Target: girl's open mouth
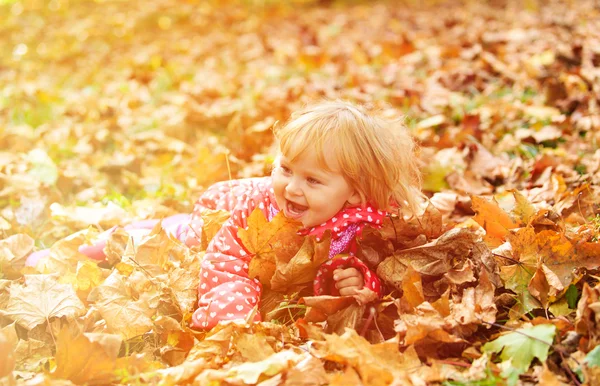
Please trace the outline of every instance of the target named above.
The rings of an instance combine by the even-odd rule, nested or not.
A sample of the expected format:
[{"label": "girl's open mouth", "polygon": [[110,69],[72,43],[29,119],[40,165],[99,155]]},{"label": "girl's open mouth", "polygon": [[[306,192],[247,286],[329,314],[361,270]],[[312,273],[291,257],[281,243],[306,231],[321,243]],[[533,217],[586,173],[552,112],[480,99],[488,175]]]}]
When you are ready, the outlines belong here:
[{"label": "girl's open mouth", "polygon": [[294,203],[288,200],[286,200],[286,215],[291,218],[296,219],[300,217],[308,210],[308,206],[305,206]]}]

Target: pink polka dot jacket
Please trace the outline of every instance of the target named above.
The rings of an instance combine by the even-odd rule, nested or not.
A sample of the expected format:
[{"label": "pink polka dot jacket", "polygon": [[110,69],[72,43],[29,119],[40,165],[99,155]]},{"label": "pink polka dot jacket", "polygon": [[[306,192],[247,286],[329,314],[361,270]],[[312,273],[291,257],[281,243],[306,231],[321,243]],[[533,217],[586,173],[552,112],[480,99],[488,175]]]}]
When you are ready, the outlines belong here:
[{"label": "pink polka dot jacket", "polygon": [[[206,208],[227,210],[232,214],[209,244],[202,262],[200,275],[198,308],[193,315],[192,326],[198,329],[209,329],[215,326],[219,321],[241,319],[247,319],[259,303],[262,289],[259,281],[248,277],[249,263],[252,257],[244,247],[237,235],[238,228],[247,228],[247,219],[255,208],[261,209],[269,221],[279,212],[274,195],[270,176],[221,182],[210,187],[196,203],[192,217],[199,217],[201,211]],[[333,271],[338,268],[354,267],[362,273],[366,287],[381,295],[381,283],[376,274],[354,255],[357,247],[356,240],[366,224],[376,227],[380,226],[386,213],[367,206],[363,208],[343,208],[336,216],[319,226],[301,231],[302,235],[315,235],[318,240],[326,230],[331,230],[332,238],[329,255],[330,260],[323,264],[317,273],[314,282],[314,291],[316,295],[339,295],[333,279]],[[260,321],[260,313],[255,312],[254,321]],[[346,257],[335,258],[339,253],[349,253]]]}]

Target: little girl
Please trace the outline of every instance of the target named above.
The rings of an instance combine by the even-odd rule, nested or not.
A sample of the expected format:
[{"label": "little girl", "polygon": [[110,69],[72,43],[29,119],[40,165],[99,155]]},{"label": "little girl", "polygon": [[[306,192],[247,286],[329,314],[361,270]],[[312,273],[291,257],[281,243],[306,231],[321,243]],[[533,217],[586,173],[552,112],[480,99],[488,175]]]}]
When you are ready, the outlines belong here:
[{"label": "little girl", "polygon": [[[199,329],[210,329],[223,320],[246,319],[257,305],[261,294],[261,286],[258,280],[249,278],[249,263],[252,257],[238,238],[238,228],[247,228],[247,220],[254,209],[259,208],[269,221],[279,212],[302,223],[301,235],[314,236],[318,242],[327,230],[331,230],[330,259],[318,271],[313,285],[315,294],[353,296],[362,303],[381,295],[380,282],[375,273],[356,257],[357,245],[356,241],[365,226],[380,227],[389,209],[401,207],[415,213],[421,194],[413,140],[403,127],[368,114],[359,107],[349,103],[336,101],[311,105],[293,114],[287,124],[273,130],[279,146],[279,153],[271,176],[222,182],[212,185],[198,200],[191,215],[176,215],[162,221],[163,227],[188,245],[197,244],[202,225],[200,214],[203,209],[224,209],[232,214],[209,244],[201,265],[198,307],[192,318],[192,326]],[[104,259],[104,243],[114,228],[102,234],[103,241],[79,248],[81,252],[92,258]],[[150,231],[159,220],[147,220],[124,227],[135,237]],[[48,251],[40,251],[30,256],[27,263],[32,266]],[[333,259],[340,253],[347,253],[346,257]],[[255,313],[254,320],[260,321],[260,313]]]},{"label": "little girl", "polygon": [[[247,219],[255,208],[259,208],[269,221],[279,212],[302,223],[303,227],[301,234],[314,236],[318,241],[327,230],[331,230],[330,260],[321,267],[315,278],[314,289],[317,295],[353,295],[358,301],[379,297],[381,290],[379,279],[365,264],[355,257],[357,247],[356,240],[365,226],[380,227],[388,210],[402,206],[415,213],[421,196],[413,141],[404,128],[368,114],[358,107],[344,102],[327,102],[310,106],[293,114],[285,126],[273,130],[279,145],[279,152],[272,175],[268,177],[221,182],[208,189],[195,205],[193,218],[204,208],[229,210],[232,215],[208,245],[203,261],[200,276],[198,309],[194,313],[192,323],[195,328],[210,329],[223,320],[246,319],[258,303],[261,295],[261,286],[258,280],[249,278],[248,272],[251,255],[244,247],[237,234],[239,228],[247,228]],[[331,259],[344,251],[348,253],[348,258]],[[255,313],[254,320],[259,322],[261,314]]]}]

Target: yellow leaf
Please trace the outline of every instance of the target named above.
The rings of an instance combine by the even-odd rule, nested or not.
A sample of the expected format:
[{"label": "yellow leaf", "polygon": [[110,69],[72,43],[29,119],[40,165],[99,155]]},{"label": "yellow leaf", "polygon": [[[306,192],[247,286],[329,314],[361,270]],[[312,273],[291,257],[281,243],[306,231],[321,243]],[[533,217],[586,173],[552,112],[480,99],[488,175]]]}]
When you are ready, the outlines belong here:
[{"label": "yellow leaf", "polygon": [[90,291],[102,282],[102,272],[96,262],[88,260],[89,261],[82,261],[78,262],[75,274],[69,273],[60,277],[59,282],[65,284],[71,284],[78,292],[79,297],[85,300]]},{"label": "yellow leaf", "polygon": [[254,278],[258,277],[261,282],[266,288],[270,288],[270,282],[275,272],[278,260],[284,262],[288,262],[298,251],[302,243],[303,237],[297,234],[300,223],[289,219],[284,216],[282,212],[278,213],[269,223],[261,210],[257,208],[251,214],[248,218],[247,229],[238,229],[238,236],[241,240],[243,244],[253,256],[249,266],[249,277]]},{"label": "yellow leaf", "polygon": [[32,252],[34,245],[34,241],[30,236],[23,234],[16,234],[0,241],[0,271],[9,278],[15,278],[21,275],[17,272],[24,267],[27,256]]},{"label": "yellow leaf", "polygon": [[49,256],[41,259],[38,263],[36,267],[41,273],[48,274],[64,274],[68,272],[75,272],[78,261],[85,261],[89,259],[86,256],[79,252],[78,248],[88,240],[90,236],[96,233],[95,229],[90,228],[75,233],[65,238],[58,241],[51,246]]},{"label": "yellow leaf", "polygon": [[94,303],[100,312],[111,332],[121,334],[126,340],[143,334],[151,329],[153,325],[151,318],[157,311],[150,307],[144,297],[134,300],[131,294],[131,290],[125,282],[123,277],[117,271],[113,271],[109,277],[99,286],[93,289],[87,300]]},{"label": "yellow leaf", "polygon": [[10,374],[13,370],[15,363],[15,357],[14,353],[18,342],[18,337],[15,329],[13,324],[0,329],[0,379]]},{"label": "yellow leaf", "polygon": [[115,361],[117,358],[121,343],[121,339],[119,335],[105,334],[74,334],[64,327],[57,336],[56,369],[51,374],[54,379],[67,379],[76,384],[110,384],[115,378]]},{"label": "yellow leaf", "polygon": [[50,318],[67,316],[72,318],[85,314],[85,308],[77,296],[72,286],[58,283],[55,275],[25,275],[25,286],[13,282],[10,288],[10,299],[7,307],[4,313],[19,324],[29,330],[38,325],[47,322]]},{"label": "yellow leaf", "polygon": [[12,226],[11,225],[4,217],[0,216],[0,230],[7,231],[5,230],[10,230]]},{"label": "yellow leaf", "polygon": [[214,210],[206,209],[201,212],[201,217],[203,221],[202,233],[201,237],[202,241],[202,249],[206,249],[210,240],[212,240],[216,234],[221,228],[224,223],[229,219],[230,215],[229,211],[221,210]]}]

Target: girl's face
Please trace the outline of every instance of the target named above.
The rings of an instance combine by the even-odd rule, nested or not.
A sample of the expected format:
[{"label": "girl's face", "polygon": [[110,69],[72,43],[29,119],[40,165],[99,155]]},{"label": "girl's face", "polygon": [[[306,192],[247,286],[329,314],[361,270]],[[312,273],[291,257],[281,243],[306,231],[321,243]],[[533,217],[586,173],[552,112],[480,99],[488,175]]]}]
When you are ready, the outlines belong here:
[{"label": "girl's face", "polygon": [[341,173],[338,163],[333,159],[328,161],[328,165],[332,171],[327,171],[320,166],[315,151],[308,149],[291,163],[285,156],[280,156],[272,175],[274,192],[277,204],[286,217],[294,219],[301,222],[305,228],[317,226],[330,219],[346,205],[353,206],[360,204],[360,196],[356,190],[351,187]]}]

